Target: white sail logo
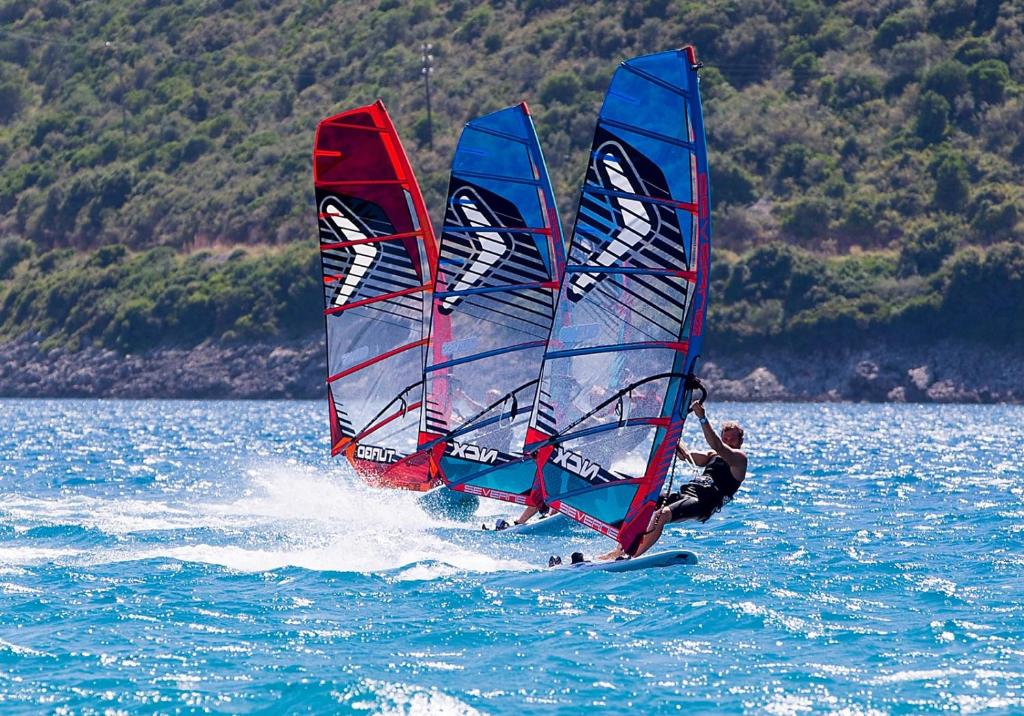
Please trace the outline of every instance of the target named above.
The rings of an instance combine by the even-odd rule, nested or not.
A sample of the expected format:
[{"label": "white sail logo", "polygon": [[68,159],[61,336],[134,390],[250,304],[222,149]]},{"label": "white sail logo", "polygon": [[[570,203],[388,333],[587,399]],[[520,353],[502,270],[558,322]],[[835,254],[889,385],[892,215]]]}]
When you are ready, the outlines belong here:
[{"label": "white sail logo", "polygon": [[587,480],[593,480],[599,477],[600,471],[600,465],[590,461],[577,453],[570,451],[559,445],[551,459],[552,463]]},{"label": "white sail logo", "polygon": [[396,453],[394,449],[377,446],[359,444],[356,449],[356,457],[368,461],[383,463],[391,463],[396,461]]},{"label": "white sail logo", "polygon": [[[473,235],[476,239],[477,249],[471,260],[448,290],[454,293],[472,288],[476,285],[501,261],[512,252],[511,238],[495,231],[475,231]],[[474,227],[492,227],[499,225],[494,212],[475,191],[469,188],[462,188],[453,194],[451,204],[456,213],[462,217],[465,226],[470,229]],[[439,312],[446,315],[451,313],[459,302],[462,296],[447,296],[438,308]]]},{"label": "white sail logo", "polygon": [[492,465],[497,459],[499,454],[497,449],[485,448],[469,443],[461,443],[452,441],[447,445],[450,449],[450,456]]},{"label": "white sail logo", "polygon": [[[360,283],[370,270],[378,258],[381,249],[374,243],[363,243],[349,246],[352,262],[348,272],[343,278],[342,283],[336,290],[332,302],[334,306],[344,305],[355,293]],[[372,233],[365,224],[344,207],[336,197],[327,197],[321,203],[320,214],[338,241],[356,241],[373,237]]]},{"label": "white sail logo", "polygon": [[[587,265],[607,268],[621,263],[624,258],[644,245],[649,237],[655,233],[655,226],[660,221],[656,212],[642,201],[623,196],[613,195],[609,198],[622,217],[622,222],[614,236],[601,252],[587,261]],[[633,180],[639,177],[622,146],[614,142],[606,142],[594,152],[594,169],[598,177],[606,176],[612,190],[633,195],[642,194],[640,187],[634,185]],[[567,287],[567,296],[574,301],[579,301],[599,280],[598,274],[578,273],[573,276]]]}]

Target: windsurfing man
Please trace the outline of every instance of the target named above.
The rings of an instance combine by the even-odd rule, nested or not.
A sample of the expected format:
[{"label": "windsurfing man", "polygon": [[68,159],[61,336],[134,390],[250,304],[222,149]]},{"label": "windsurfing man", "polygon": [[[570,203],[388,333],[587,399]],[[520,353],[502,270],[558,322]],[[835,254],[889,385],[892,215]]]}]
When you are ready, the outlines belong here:
[{"label": "windsurfing man", "polygon": [[[692,462],[695,466],[704,468],[703,473],[681,487],[679,492],[664,496],[659,502],[660,506],[654,514],[632,557],[640,556],[658,541],[666,524],[688,520],[706,521],[736,494],[746,475],[748,457],[741,449],[744,437],[743,429],[738,423],[730,421],[723,424],[721,435],[717,434],[707,417],[702,403],[694,402],[691,408],[699,420],[703,434],[711,450],[703,452],[689,452],[681,444],[676,446],[676,454],[683,459]],[[612,560],[627,556],[621,546],[597,559]]]}]

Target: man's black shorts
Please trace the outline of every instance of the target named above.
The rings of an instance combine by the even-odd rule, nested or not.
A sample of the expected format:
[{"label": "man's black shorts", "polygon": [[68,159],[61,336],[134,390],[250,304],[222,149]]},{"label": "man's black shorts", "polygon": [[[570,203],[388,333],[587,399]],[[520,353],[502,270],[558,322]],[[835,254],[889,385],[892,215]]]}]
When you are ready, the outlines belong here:
[{"label": "man's black shorts", "polygon": [[680,493],[671,493],[665,497],[664,503],[671,511],[670,522],[675,522],[694,519],[704,522],[722,506],[722,495],[715,486],[691,483],[684,486]]}]

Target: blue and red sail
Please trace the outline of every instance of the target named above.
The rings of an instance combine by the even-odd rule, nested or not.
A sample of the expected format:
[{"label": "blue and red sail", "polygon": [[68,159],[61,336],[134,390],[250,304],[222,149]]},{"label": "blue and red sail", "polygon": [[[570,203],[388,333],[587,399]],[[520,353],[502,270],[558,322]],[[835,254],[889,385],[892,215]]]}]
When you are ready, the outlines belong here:
[{"label": "blue and red sail", "polygon": [[392,122],[381,101],[324,119],[317,127],[313,158],[313,169],[320,240],[328,362],[328,401],[333,455],[343,452],[358,474],[380,485],[427,490],[433,479],[426,456],[417,451],[418,423],[423,394],[422,375],[427,341],[425,327],[437,257],[436,242],[420,190]]},{"label": "blue and red sail", "polygon": [[564,259],[563,238],[549,177],[528,108],[522,103],[471,121],[463,129],[453,160],[440,244],[425,375],[426,396],[421,426],[420,448],[430,451],[434,469],[449,489],[525,504],[535,487],[535,465],[522,452],[539,382],[539,368],[550,331]]},{"label": "blue and red sail", "polygon": [[706,147],[694,49],[690,48],[629,59],[616,70],[599,115],[558,300],[554,326],[544,354],[540,388],[526,449],[536,454],[540,497],[558,511],[617,540],[628,550],[636,545],[653,513],[681,432],[691,396],[690,382],[701,354],[710,262],[710,212]]}]

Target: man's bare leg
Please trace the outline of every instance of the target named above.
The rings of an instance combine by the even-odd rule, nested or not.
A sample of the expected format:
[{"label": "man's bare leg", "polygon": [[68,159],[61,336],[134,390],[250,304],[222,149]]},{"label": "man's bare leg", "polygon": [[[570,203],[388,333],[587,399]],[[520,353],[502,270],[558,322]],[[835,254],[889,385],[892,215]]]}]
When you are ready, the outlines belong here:
[{"label": "man's bare leg", "polygon": [[[660,537],[666,523],[670,520],[671,512],[664,507],[654,513],[636,551],[631,557],[637,557],[649,549]],[[611,551],[597,557],[595,561],[612,561],[627,556],[622,546],[618,545]]]},{"label": "man's bare leg", "polygon": [[521,514],[515,521],[515,524],[521,525],[524,524],[538,512],[540,508],[539,506],[527,506]]},{"label": "man's bare leg", "polygon": [[667,508],[661,508],[655,512],[652,518],[647,530],[642,537],[641,541],[636,551],[632,556],[633,558],[640,556],[656,543],[661,536],[665,525],[671,520],[671,510]]},{"label": "man's bare leg", "polygon": [[595,561],[613,561],[626,555],[623,549],[619,544],[614,549],[607,553],[595,557]]}]

